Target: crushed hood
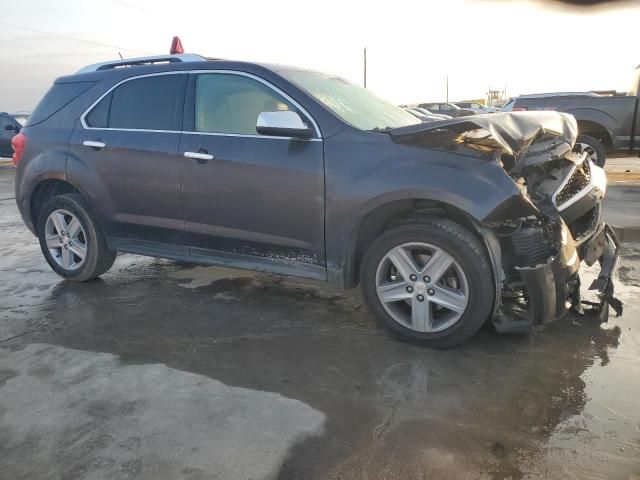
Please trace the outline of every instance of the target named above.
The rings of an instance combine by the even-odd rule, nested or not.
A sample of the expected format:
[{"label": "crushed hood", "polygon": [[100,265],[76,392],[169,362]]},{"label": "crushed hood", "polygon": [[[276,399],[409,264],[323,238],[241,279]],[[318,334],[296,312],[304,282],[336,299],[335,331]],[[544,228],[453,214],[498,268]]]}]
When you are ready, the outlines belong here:
[{"label": "crushed hood", "polygon": [[390,130],[389,134],[394,142],[436,149],[455,150],[461,147],[467,147],[473,150],[490,154],[509,155],[513,160],[510,171],[515,174],[529,166],[562,158],[572,150],[577,136],[577,125],[574,117],[570,114],[548,111],[538,112],[503,112],[458,118],[403,127]]}]

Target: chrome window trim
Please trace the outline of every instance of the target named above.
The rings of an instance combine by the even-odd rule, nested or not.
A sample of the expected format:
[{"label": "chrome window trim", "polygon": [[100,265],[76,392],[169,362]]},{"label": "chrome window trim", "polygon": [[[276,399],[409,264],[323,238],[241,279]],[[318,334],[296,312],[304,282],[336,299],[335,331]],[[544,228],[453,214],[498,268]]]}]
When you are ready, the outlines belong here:
[{"label": "chrome window trim", "polygon": [[[320,129],[313,116],[296,101],[283,91],[274,85],[258,76],[245,72],[223,69],[211,70],[185,70],[145,74],[126,78],[117,83],[111,87],[89,106],[80,117],[80,121],[81,125],[84,130],[109,131],[124,131],[141,132],[164,133],[178,133],[217,136],[244,137],[248,138],[283,139],[289,140],[294,139],[305,141],[322,141],[322,137]],[[226,74],[242,76],[253,79],[263,84],[283,97],[295,106],[310,120],[313,125],[315,137],[307,139],[300,139],[296,137],[283,137],[254,134],[234,134],[226,133],[167,130],[139,129],[99,127],[92,127],[87,125],[86,121],[86,117],[92,110],[99,103],[114,90],[124,83],[138,79],[157,76],[183,74]]]},{"label": "chrome window trim", "polygon": [[199,135],[214,136],[231,137],[250,138],[273,139],[280,139],[291,140],[293,139],[301,141],[307,141],[316,142],[323,140],[320,138],[303,138],[297,137],[275,136],[271,135],[251,134],[234,134],[222,133],[206,132],[186,131],[176,132],[188,135]]}]

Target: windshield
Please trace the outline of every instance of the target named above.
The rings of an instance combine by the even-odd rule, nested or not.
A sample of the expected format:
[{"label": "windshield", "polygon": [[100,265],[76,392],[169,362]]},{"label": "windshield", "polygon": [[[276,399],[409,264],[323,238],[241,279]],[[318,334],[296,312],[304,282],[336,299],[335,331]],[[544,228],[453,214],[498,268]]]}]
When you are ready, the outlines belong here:
[{"label": "windshield", "polygon": [[350,83],[342,78],[314,72],[290,70],[278,72],[286,78],[310,94],[344,121],[361,130],[383,130],[417,124],[421,121],[408,112],[376,96],[368,90]]}]

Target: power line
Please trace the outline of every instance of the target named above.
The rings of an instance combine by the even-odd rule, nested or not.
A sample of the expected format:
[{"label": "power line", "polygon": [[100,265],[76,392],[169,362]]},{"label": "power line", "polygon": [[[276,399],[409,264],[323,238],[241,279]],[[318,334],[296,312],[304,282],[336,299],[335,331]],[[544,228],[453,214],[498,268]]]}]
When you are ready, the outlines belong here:
[{"label": "power line", "polygon": [[127,51],[153,55],[155,52],[151,52],[133,49],[91,41],[70,36],[23,26],[0,21],[0,25],[2,25],[14,28],[20,29],[37,33],[61,38],[69,40],[101,47],[112,48],[118,50],[123,50]]}]

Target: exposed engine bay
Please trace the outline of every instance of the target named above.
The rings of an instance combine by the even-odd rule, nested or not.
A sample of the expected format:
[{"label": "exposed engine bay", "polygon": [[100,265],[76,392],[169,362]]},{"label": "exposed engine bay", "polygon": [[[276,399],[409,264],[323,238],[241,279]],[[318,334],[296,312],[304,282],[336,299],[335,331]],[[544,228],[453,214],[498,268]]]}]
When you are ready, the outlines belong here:
[{"label": "exposed engine bay", "polygon": [[[619,244],[612,229],[601,218],[601,203],[606,192],[607,181],[604,170],[591,162],[586,153],[573,152],[578,127],[572,115],[554,112],[524,112],[483,115],[431,123],[427,126],[402,128],[389,132],[396,142],[472,156],[498,162],[520,191],[520,195],[508,205],[498,221],[489,218],[481,225],[497,237],[500,249],[501,291],[494,321],[497,330],[505,332],[520,331],[558,319],[571,310],[579,313],[596,312],[605,322],[609,306],[620,316],[623,304],[614,297],[613,274],[617,264]],[[579,267],[583,260],[589,267],[599,261],[601,272],[588,289],[597,291],[598,302],[581,302]]]}]

